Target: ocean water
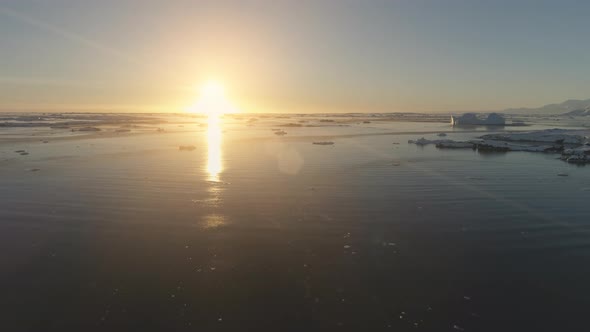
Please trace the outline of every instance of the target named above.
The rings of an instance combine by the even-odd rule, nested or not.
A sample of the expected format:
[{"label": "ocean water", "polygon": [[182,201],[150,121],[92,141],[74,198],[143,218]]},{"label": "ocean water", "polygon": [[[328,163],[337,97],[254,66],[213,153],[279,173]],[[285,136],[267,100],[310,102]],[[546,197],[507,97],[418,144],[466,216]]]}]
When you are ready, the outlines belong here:
[{"label": "ocean water", "polygon": [[[407,144],[408,139],[435,138],[438,132],[448,132],[448,139],[466,139],[501,130],[530,130],[581,125],[542,119],[527,127],[451,129],[447,123],[374,118],[365,116],[255,115],[227,116],[219,121],[176,115],[115,119],[93,118],[101,132],[84,132],[38,126],[0,128],[0,253],[2,296],[0,325],[4,331],[128,331],[132,330],[201,331],[576,331],[585,330],[590,290],[590,168],[563,163],[555,154],[515,152],[482,154],[472,150],[444,150]],[[313,141],[331,141],[334,145],[313,145]],[[275,135],[273,129],[287,131],[285,136]]]}]

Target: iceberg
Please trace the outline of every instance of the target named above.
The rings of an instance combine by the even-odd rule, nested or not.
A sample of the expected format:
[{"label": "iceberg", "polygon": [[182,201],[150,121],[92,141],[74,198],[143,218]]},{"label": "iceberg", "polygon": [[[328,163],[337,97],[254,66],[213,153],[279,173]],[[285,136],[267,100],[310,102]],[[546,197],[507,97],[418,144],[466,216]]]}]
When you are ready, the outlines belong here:
[{"label": "iceberg", "polygon": [[475,113],[466,113],[461,116],[451,116],[451,125],[455,126],[466,125],[497,125],[501,126],[505,125],[505,120],[503,116],[497,113],[490,113],[485,120],[478,117]]}]

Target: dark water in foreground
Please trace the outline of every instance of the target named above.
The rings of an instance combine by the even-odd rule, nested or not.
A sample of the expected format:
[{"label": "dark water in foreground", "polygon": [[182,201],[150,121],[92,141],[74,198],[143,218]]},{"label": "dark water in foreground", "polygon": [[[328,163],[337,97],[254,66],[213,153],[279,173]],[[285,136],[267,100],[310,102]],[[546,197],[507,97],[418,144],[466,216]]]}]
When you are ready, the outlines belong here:
[{"label": "dark water in foreground", "polygon": [[[445,151],[408,145],[406,140],[435,134],[384,134],[394,132],[450,130],[445,124],[429,123],[354,124],[346,127],[282,128],[289,133],[281,138],[269,131],[277,124],[261,120],[253,126],[227,120],[216,131],[200,126],[168,124],[167,133],[134,133],[42,141],[0,141],[0,279],[1,291],[0,330],[5,331],[483,331],[586,331],[590,293],[590,168],[568,165],[547,154],[517,153],[481,155],[471,150]],[[476,137],[474,132],[449,133],[449,138]],[[317,139],[336,142],[333,146],[311,145]],[[195,145],[193,151],[179,151],[179,145]],[[12,152],[21,148],[31,153],[25,157]]]}]

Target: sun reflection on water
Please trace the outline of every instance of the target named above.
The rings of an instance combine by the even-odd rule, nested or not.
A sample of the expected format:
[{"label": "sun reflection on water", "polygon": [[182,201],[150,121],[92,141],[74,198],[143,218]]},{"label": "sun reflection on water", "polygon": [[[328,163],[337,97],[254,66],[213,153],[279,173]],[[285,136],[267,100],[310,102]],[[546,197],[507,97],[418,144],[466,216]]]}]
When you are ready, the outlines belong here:
[{"label": "sun reflection on water", "polygon": [[219,180],[219,174],[223,171],[222,158],[222,142],[221,121],[220,115],[214,114],[210,114],[208,118],[207,141],[208,148],[207,163],[208,180],[218,182]]}]

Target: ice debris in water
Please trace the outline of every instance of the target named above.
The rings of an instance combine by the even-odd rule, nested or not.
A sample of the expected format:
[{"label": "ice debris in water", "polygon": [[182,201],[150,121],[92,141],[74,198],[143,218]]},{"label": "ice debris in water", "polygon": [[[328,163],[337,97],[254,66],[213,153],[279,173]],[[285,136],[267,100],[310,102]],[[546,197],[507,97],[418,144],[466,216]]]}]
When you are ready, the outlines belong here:
[{"label": "ice debris in water", "polygon": [[100,128],[92,127],[84,127],[77,129],[78,130],[72,129],[72,131],[77,131],[92,132],[101,131],[101,129]]},{"label": "ice debris in water", "polygon": [[465,331],[465,329],[457,325],[453,325],[453,329],[459,331]]},{"label": "ice debris in water", "polygon": [[349,245],[344,245],[344,249],[348,249],[352,247]]},{"label": "ice debris in water", "polygon": [[196,147],[192,145],[184,146],[180,145],[182,146],[179,146],[179,150],[182,151],[192,151],[196,149]]},{"label": "ice debris in water", "polygon": [[429,140],[423,137],[416,140],[408,140],[408,144],[425,145],[433,144],[446,143],[454,143],[455,141],[450,140],[446,139],[436,140]]},{"label": "ice debris in water", "polygon": [[287,132],[282,130],[278,130],[274,132],[274,134],[279,136],[283,136],[287,134]]},{"label": "ice debris in water", "polygon": [[491,134],[480,136],[479,139],[464,141],[456,141],[444,139],[430,140],[423,137],[416,140],[409,140],[408,143],[424,146],[422,145],[434,144],[438,148],[469,148],[476,149],[480,151],[498,151],[502,152],[513,151],[538,152],[546,152],[561,153],[560,159],[572,163],[585,164],[590,162],[590,136],[588,130],[579,130],[549,129],[520,133],[509,133]]}]

